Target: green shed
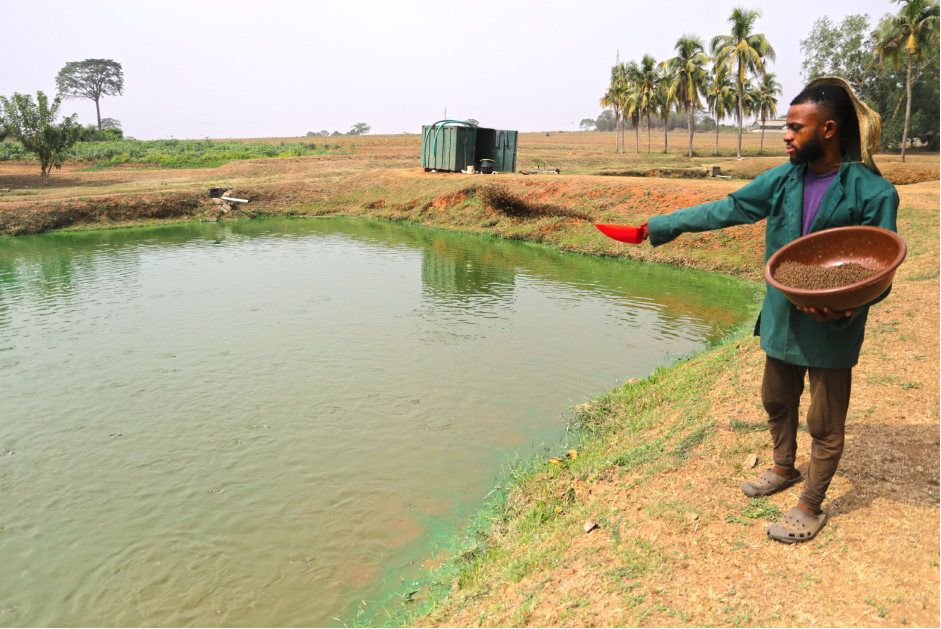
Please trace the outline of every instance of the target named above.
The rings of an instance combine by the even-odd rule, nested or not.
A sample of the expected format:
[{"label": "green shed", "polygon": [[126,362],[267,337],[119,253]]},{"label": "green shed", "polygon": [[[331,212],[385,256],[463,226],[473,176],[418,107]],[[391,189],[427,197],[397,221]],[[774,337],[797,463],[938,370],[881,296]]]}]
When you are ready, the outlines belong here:
[{"label": "green shed", "polygon": [[494,171],[499,172],[515,172],[518,135],[517,131],[482,128],[463,121],[445,120],[422,127],[421,155],[422,167],[427,171],[432,170],[457,172],[465,170],[471,165],[479,172],[481,159],[494,160]]},{"label": "green shed", "polygon": [[516,172],[517,141],[518,131],[502,130],[487,128],[478,128],[475,149],[475,165],[479,167],[480,159],[491,159],[495,161],[494,171],[499,172]]},{"label": "green shed", "polygon": [[422,127],[422,166],[427,170],[431,169],[456,172],[464,170],[470,165],[475,165],[475,148],[477,133],[476,127],[468,126],[445,126],[439,122],[434,125]]}]

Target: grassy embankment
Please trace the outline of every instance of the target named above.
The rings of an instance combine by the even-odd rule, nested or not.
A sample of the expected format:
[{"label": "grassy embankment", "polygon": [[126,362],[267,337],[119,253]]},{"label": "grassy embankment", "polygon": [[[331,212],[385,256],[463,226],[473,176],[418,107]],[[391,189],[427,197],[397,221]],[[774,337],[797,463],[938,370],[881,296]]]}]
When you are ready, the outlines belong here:
[{"label": "grassy embankment", "polygon": [[[442,586],[450,592],[421,623],[490,625],[753,624],[926,625],[937,619],[938,389],[938,191],[935,183],[902,186],[900,229],[912,248],[891,297],[874,310],[860,366],[855,370],[847,452],[826,506],[834,518],[815,543],[790,548],[764,540],[763,523],[795,502],[796,491],[754,502],[743,500],[737,485],[754,471],[743,464],[751,454],[758,455],[757,471],[768,464],[768,440],[757,395],[763,357],[754,339],[742,332],[716,348],[616,390],[580,409],[578,416],[585,438],[576,459],[534,467],[502,498],[474,549],[449,563],[460,575]],[[86,228],[152,222],[276,215],[355,215],[543,243],[565,250],[693,266],[757,279],[762,266],[763,234],[761,225],[688,236],[658,249],[617,244],[597,234],[590,222],[638,223],[647,216],[721,197],[784,158],[780,155],[737,161],[729,157],[732,138],[720,158],[710,157],[711,137],[692,161],[681,155],[612,155],[613,134],[524,134],[521,141],[520,167],[531,168],[538,161],[575,175],[473,177],[424,174],[414,167],[418,149],[412,138],[373,138],[350,155],[241,161],[214,170],[57,172],[48,187],[39,187],[25,174],[0,164],[0,186],[17,188],[0,199],[0,228],[4,234],[35,233],[58,227]],[[558,210],[535,218],[510,217],[482,203],[482,187],[497,184],[530,205],[546,204]],[[695,169],[714,162],[736,176],[730,181],[602,176],[607,172],[645,172],[660,167]],[[937,156],[925,155],[904,166],[891,156],[879,158],[886,175],[899,183],[938,179]],[[253,202],[224,215],[205,198],[208,185],[224,185]],[[800,434],[800,456],[807,460],[808,436]],[[600,526],[586,535],[582,527],[589,518]]]}]

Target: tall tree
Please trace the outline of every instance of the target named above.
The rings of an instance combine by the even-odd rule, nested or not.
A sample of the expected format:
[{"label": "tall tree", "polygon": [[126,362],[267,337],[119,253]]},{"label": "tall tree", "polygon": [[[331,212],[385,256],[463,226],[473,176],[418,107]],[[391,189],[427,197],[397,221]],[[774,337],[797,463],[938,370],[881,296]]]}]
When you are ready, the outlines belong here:
[{"label": "tall tree", "polygon": [[52,167],[60,168],[66,151],[77,141],[82,127],[76,122],[77,114],[67,117],[61,123],[56,123],[62,99],[58,96],[50,103],[44,92],[38,91],[35,103],[30,95],[23,95],[16,93],[9,99],[0,96],[0,104],[4,109],[10,134],[16,137],[27,151],[37,154],[41,167],[41,178],[46,182]]},{"label": "tall tree", "polygon": [[768,72],[757,85],[755,98],[757,109],[757,113],[761,122],[761,141],[759,155],[763,154],[763,144],[766,118],[775,118],[777,115],[777,97],[782,94],[781,85],[777,82],[775,72]]},{"label": "tall tree", "polygon": [[660,65],[665,71],[675,76],[672,88],[679,109],[687,113],[689,136],[689,158],[693,156],[693,140],[695,128],[694,111],[700,107],[700,96],[703,92],[707,75],[706,64],[710,61],[710,57],[704,53],[702,40],[693,34],[685,34],[676,41],[675,48],[677,56],[664,62]]},{"label": "tall tree", "polygon": [[622,124],[622,107],[625,101],[626,79],[627,70],[625,64],[619,61],[619,57],[615,64],[611,69],[609,86],[605,93],[600,100],[602,107],[611,108],[614,114],[615,126],[616,152],[620,153],[623,152]]},{"label": "tall tree", "polygon": [[617,67],[618,71],[618,82],[615,91],[618,104],[619,114],[618,124],[620,141],[621,153],[626,151],[626,145],[624,137],[625,129],[629,115],[628,111],[631,105],[631,95],[632,89],[630,83],[631,79],[630,75],[632,66],[635,62],[619,62]]},{"label": "tall tree", "polygon": [[898,4],[904,3],[897,16],[887,16],[876,28],[877,50],[881,61],[888,60],[897,67],[906,66],[906,108],[901,147],[901,158],[904,163],[911,115],[913,68],[914,64],[924,61],[926,49],[935,54],[939,41],[939,5],[937,0],[892,0]]},{"label": "tall tree", "polygon": [[605,108],[610,108],[614,110],[615,128],[616,152],[620,154],[621,150],[619,134],[620,114],[619,104],[617,96],[617,87],[611,84],[599,101],[600,105]]},{"label": "tall tree", "polygon": [[635,132],[635,152],[639,153],[639,129],[640,111],[637,99],[637,92],[635,88],[635,83],[628,79],[623,83],[621,91],[622,107],[622,115],[624,119],[624,124],[622,127],[622,148],[625,146],[623,136],[625,126],[629,120]]},{"label": "tall tree", "polygon": [[619,124],[620,126],[620,141],[621,153],[626,152],[625,136],[628,113],[631,103],[632,88],[630,82],[633,62],[623,62],[619,61],[616,67],[616,82],[615,93],[618,104],[620,116]]},{"label": "tall tree", "polygon": [[124,87],[123,71],[121,64],[109,59],[87,59],[83,61],[67,63],[59,72],[56,78],[56,85],[59,95],[67,99],[86,98],[94,101],[96,105],[97,121],[99,131],[101,128],[100,99],[105,96],[122,95]]},{"label": "tall tree", "polygon": [[619,120],[621,154],[626,151],[625,137],[626,125],[628,117],[627,111],[630,106],[631,102],[630,68],[633,62],[628,63],[619,61],[617,65],[617,79],[615,91],[617,100],[619,104],[620,119]]},{"label": "tall tree", "polygon": [[594,121],[596,130],[601,131],[612,131],[616,129],[617,122],[613,113],[610,109],[605,109],[599,114],[598,118]]},{"label": "tall tree", "polygon": [[648,154],[651,150],[650,127],[650,115],[656,106],[657,91],[660,75],[655,59],[650,54],[645,54],[637,68],[636,83],[634,87],[640,115],[645,117],[648,143]]},{"label": "tall tree", "polygon": [[675,80],[675,76],[671,74],[663,73],[658,86],[656,102],[657,111],[664,124],[664,154],[668,153],[668,134],[670,113],[676,105],[676,93],[673,89],[673,83]]},{"label": "tall tree", "polygon": [[737,65],[736,78],[738,89],[738,114],[739,128],[737,158],[741,158],[742,126],[744,115],[744,83],[748,73],[765,75],[764,57],[774,61],[776,57],[774,50],[764,35],[753,33],[755,23],[761,15],[761,10],[749,10],[739,7],[734,9],[728,21],[732,26],[730,35],[716,35],[711,42],[710,49],[718,64],[727,64],[732,71]]},{"label": "tall tree", "polygon": [[710,112],[714,115],[716,122],[716,134],[714,154],[718,155],[720,120],[732,113],[736,105],[735,87],[729,75],[728,65],[722,64],[714,64],[712,76],[707,85],[707,92],[706,97]]},{"label": "tall tree", "polygon": [[622,115],[625,123],[629,120],[635,132],[635,152],[639,153],[639,122],[641,118],[641,111],[638,88],[641,73],[638,65],[634,60],[623,64],[620,98]]},{"label": "tall tree", "polygon": [[[846,79],[860,98],[882,115],[883,129],[880,145],[889,149],[900,145],[905,128],[905,112],[907,75],[905,65],[898,67],[893,63],[880,63],[878,54],[874,54],[878,41],[870,28],[869,15],[849,15],[839,24],[823,18],[816,21],[806,39],[801,40],[801,51],[803,55],[802,76],[806,82],[825,75],[835,75]],[[908,138],[916,137],[928,146],[937,142],[941,128],[941,107],[938,48],[922,50],[926,60],[912,67],[911,115]]]},{"label": "tall tree", "polygon": [[746,119],[753,115],[757,117],[758,111],[759,93],[758,89],[752,79],[748,77],[743,84],[743,114]]},{"label": "tall tree", "polygon": [[867,93],[869,84],[873,76],[873,51],[875,44],[871,37],[870,28],[870,17],[866,14],[848,15],[841,23],[836,24],[826,17],[819,18],[814,24],[808,38],[800,40],[800,49],[804,56],[801,73],[805,84],[822,76],[838,76],[847,80],[859,96]]}]

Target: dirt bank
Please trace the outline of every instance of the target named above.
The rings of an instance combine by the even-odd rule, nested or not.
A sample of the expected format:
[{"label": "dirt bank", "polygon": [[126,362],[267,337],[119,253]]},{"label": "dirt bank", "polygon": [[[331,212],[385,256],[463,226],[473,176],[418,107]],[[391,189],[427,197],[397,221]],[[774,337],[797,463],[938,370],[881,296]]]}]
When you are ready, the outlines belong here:
[{"label": "dirt bank", "polygon": [[[638,223],[650,215],[720,198],[742,184],[724,180],[678,181],[656,178],[635,179],[594,176],[531,177],[512,175],[491,178],[425,173],[420,169],[381,169],[323,170],[322,160],[299,158],[292,164],[278,164],[280,175],[272,180],[270,159],[233,164],[210,177],[201,172],[143,172],[140,180],[122,179],[134,173],[80,173],[100,177],[102,186],[67,186],[22,190],[0,202],[0,235],[25,235],[63,227],[97,228],[173,220],[228,220],[277,215],[316,216],[338,215],[361,216],[406,222],[425,226],[544,243],[569,251],[704,268],[748,276],[763,253],[762,228],[747,226],[691,237],[685,244],[667,250],[625,245],[605,238],[593,226],[593,222]],[[533,218],[509,215],[486,207],[482,199],[483,191],[496,185],[529,206],[553,205],[566,210]],[[227,214],[211,202],[206,191],[211,184],[229,187],[235,196],[252,200],[248,205],[234,204]]]}]

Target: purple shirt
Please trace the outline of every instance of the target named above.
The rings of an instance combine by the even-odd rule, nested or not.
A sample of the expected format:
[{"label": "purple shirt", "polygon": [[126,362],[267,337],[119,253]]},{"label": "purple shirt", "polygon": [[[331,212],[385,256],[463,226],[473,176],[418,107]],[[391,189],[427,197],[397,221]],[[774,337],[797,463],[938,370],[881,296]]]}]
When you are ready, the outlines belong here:
[{"label": "purple shirt", "polygon": [[803,198],[803,210],[802,235],[806,235],[809,231],[812,224],[827,190],[834,179],[839,172],[839,169],[823,175],[818,175],[814,173],[808,168],[805,176]]}]

